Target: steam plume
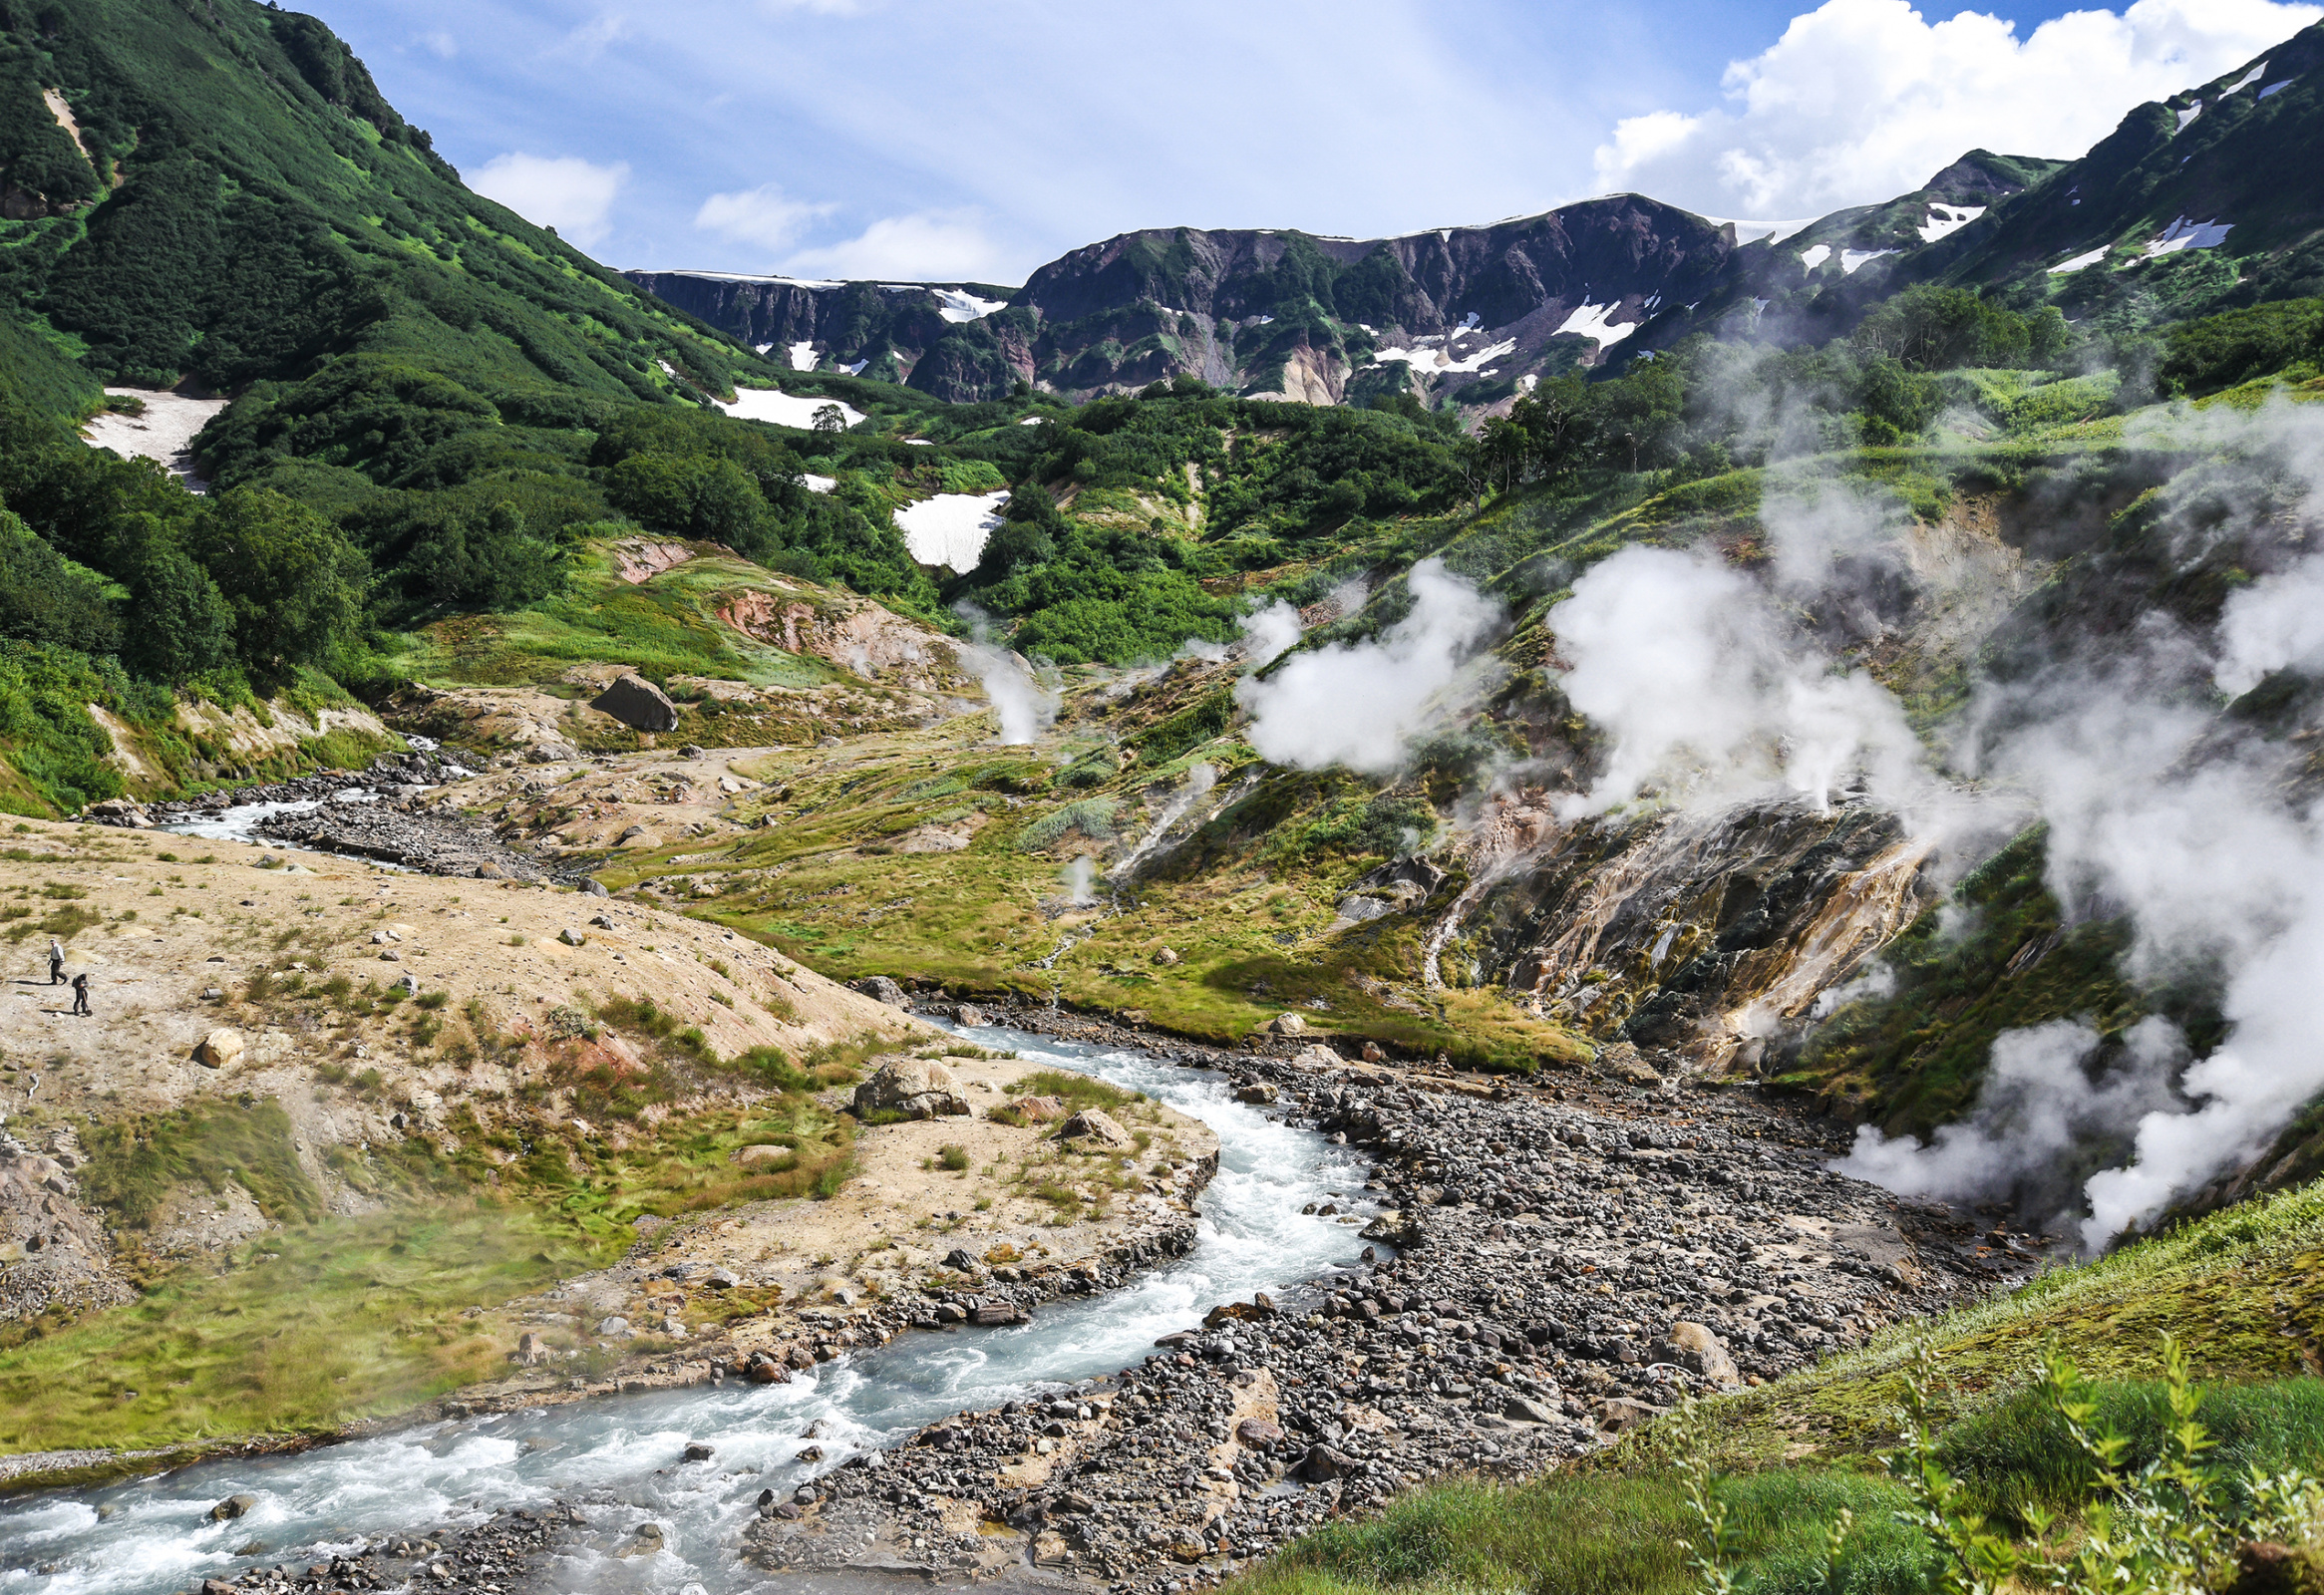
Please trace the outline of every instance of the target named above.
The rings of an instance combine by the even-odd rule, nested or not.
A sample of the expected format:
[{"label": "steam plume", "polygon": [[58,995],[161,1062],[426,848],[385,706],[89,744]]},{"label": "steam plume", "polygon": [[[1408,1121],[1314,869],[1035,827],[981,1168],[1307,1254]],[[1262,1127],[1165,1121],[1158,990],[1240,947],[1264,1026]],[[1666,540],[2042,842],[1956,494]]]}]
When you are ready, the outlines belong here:
[{"label": "steam plume", "polygon": [[1037,685],[1022,658],[989,642],[989,630],[983,616],[972,614],[972,641],[955,645],[962,668],[978,679],[994,709],[999,723],[999,742],[1004,745],[1030,746],[1053,724],[1060,706],[1058,698]]},{"label": "steam plume", "polygon": [[1821,653],[1787,633],[1752,580],[1711,557],[1636,546],[1613,555],[1576,581],[1572,595],[1550,611],[1549,623],[1570,666],[1562,684],[1569,701],[1610,736],[1612,748],[1604,774],[1589,793],[1567,802],[1567,817],[1601,811],[1632,798],[1650,778],[1660,778],[1692,798],[1723,797],[1781,781],[1825,804],[1829,792],[1861,773],[1884,796],[1900,797],[1912,782],[1920,751],[1893,697],[1862,672],[1837,673]]},{"label": "steam plume", "polygon": [[1339,765],[1367,774],[1388,775],[1400,766],[1407,742],[1443,710],[1442,697],[1461,680],[1465,667],[1501,618],[1501,607],[1447,570],[1433,557],[1413,566],[1408,582],[1415,601],[1410,613],[1374,640],[1326,647],[1292,659],[1268,679],[1247,678],[1237,686],[1237,698],[1252,714],[1250,743],[1270,762],[1313,769]]}]

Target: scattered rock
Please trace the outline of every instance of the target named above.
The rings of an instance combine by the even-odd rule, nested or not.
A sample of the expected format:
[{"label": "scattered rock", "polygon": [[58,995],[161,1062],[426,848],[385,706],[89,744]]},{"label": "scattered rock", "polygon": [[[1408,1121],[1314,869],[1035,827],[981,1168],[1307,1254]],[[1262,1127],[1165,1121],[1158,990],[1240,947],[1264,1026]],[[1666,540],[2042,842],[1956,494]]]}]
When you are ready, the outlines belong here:
[{"label": "scattered rock", "polygon": [[244,1054],[245,1042],[240,1032],[231,1028],[218,1028],[209,1032],[195,1050],[194,1059],[206,1068],[217,1070],[238,1062]]},{"label": "scattered rock", "polygon": [[980,1028],[986,1023],[986,1015],[982,1009],[970,1004],[963,1003],[957,1007],[956,1016],[958,1023],[967,1028]]},{"label": "scattered rock", "polygon": [[617,1549],[614,1553],[617,1558],[627,1559],[658,1554],[664,1547],[665,1542],[663,1529],[657,1523],[647,1522],[636,1527],[629,1543]]},{"label": "scattered rock", "polygon": [[229,1496],[215,1504],[207,1514],[209,1519],[215,1521],[229,1521],[239,1519],[257,1505],[256,1496],[244,1493],[238,1493]]},{"label": "scattered rock", "polygon": [[1237,1087],[1232,1094],[1235,1102],[1248,1105],[1272,1105],[1278,1101],[1279,1094],[1276,1087],[1263,1081]]},{"label": "scattered rock", "polygon": [[585,934],[571,927],[567,927],[559,931],[558,940],[568,946],[577,947],[584,945],[587,939]]},{"label": "scattered rock", "polygon": [[1111,1149],[1129,1148],[1135,1145],[1135,1139],[1120,1123],[1102,1110],[1093,1108],[1074,1115],[1061,1125],[1057,1133],[1060,1139],[1084,1139]]},{"label": "scattered rock", "polygon": [[1284,1012],[1274,1017],[1265,1027],[1269,1033],[1282,1037],[1296,1037],[1306,1033],[1307,1023],[1304,1017],[1294,1012]]},{"label": "scattered rock", "polygon": [[582,882],[581,889],[590,895],[602,898],[610,895],[609,890],[602,882],[591,876]]},{"label": "scattered rock", "polygon": [[708,1461],[714,1457],[714,1448],[711,1444],[699,1441],[691,1441],[684,1448],[684,1459],[688,1461]]},{"label": "scattered rock", "polygon": [[1030,1095],[1005,1102],[1004,1107],[1020,1116],[1029,1123],[1037,1124],[1055,1121],[1068,1116],[1066,1106],[1062,1100],[1053,1096]]},{"label": "scattered rock", "polygon": [[978,1304],[968,1311],[968,1322],[980,1326],[1004,1326],[1029,1322],[1030,1316],[1023,1308],[1004,1302]]},{"label": "scattered rock", "polygon": [[525,754],[525,762],[532,765],[543,765],[556,763],[577,762],[583,757],[578,749],[569,744],[551,741],[534,745]]}]

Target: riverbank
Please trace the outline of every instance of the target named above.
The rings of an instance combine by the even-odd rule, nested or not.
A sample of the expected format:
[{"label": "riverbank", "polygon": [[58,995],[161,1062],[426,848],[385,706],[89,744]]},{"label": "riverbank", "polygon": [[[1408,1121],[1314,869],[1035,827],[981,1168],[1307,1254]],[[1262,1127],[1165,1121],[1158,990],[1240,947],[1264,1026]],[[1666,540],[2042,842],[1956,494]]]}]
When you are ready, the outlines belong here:
[{"label": "riverbank", "polygon": [[[2029,1258],[1952,1216],[1826,1173],[1834,1129],[1739,1090],[1651,1091],[1564,1076],[1540,1083],[1374,1065],[1277,1042],[1245,1054],[1146,1037],[1171,1063],[1219,1070],[1247,1109],[1312,1125],[1365,1159],[1337,1197],[1370,1237],[1371,1254],[1282,1290],[1188,1312],[1142,1360],[932,1424],[830,1468],[782,1469],[755,1511],[722,1534],[722,1551],[772,1576],[1103,1579],[1123,1592],[1209,1583],[1337,1518],[1372,1511],[1400,1489],[1458,1474],[1527,1477],[1599,1450],[1681,1397],[1767,1381],[2028,1272]],[[601,1497],[565,1497],[569,1538],[599,1549],[540,1550],[531,1578],[554,1557],[593,1556],[614,1536],[642,1555],[633,1532],[653,1511]],[[828,1315],[798,1321],[763,1346],[774,1366],[810,1359],[819,1370],[874,1335]],[[1115,1048],[1128,1039],[1114,1027],[1048,1009],[978,1015],[1029,1032]],[[666,1366],[640,1380],[734,1383],[739,1341]],[[989,1278],[924,1296],[965,1316],[1015,1282]],[[921,1333],[868,1356],[917,1363],[944,1356],[950,1336]],[[447,1562],[443,1588],[510,1587],[504,1562],[487,1575]],[[475,1528],[457,1522],[399,1537],[450,1546]],[[624,1389],[611,1379],[552,1394],[571,1401]],[[722,1458],[727,1441],[708,1428],[690,1437]],[[684,1437],[671,1437],[667,1465],[685,1472]]]}]

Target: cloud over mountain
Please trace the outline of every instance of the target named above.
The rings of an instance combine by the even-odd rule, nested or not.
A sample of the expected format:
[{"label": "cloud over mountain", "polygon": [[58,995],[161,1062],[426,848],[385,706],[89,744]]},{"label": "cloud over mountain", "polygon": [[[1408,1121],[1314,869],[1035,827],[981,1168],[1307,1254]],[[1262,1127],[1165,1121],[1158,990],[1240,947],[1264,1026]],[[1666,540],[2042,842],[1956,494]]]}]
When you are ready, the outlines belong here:
[{"label": "cloud over mountain", "polygon": [[1773,47],[1730,65],[1723,79],[1726,104],[1698,112],[1662,110],[1623,119],[1596,153],[1596,177],[1604,189],[1641,191],[1715,215],[1805,217],[1910,190],[1971,147],[2057,158],[2077,157],[2118,124],[2128,107],[2175,93],[2238,65],[2324,14],[2318,6],[2259,0],[2138,0],[2121,12],[2080,10],[2041,24],[2023,39],[2005,18],[1971,10],[1934,23],[1904,0],[1830,0],[1793,20]]}]

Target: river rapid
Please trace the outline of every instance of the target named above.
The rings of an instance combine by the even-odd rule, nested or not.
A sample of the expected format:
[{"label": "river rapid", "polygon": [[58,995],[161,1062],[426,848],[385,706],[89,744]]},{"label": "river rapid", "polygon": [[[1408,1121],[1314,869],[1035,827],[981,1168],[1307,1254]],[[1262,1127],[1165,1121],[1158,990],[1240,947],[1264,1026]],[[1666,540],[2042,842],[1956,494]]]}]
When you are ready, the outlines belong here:
[{"label": "river rapid", "polygon": [[[501,1509],[565,1502],[585,1513],[589,1524],[549,1571],[556,1588],[718,1595],[794,1585],[741,1564],[732,1550],[763,1489],[786,1493],[864,1451],[887,1447],[941,1417],[1062,1390],[1137,1363],[1162,1334],[1195,1327],[1210,1305],[1290,1288],[1355,1261],[1364,1246],[1352,1224],[1299,1209],[1360,1194],[1368,1166],[1362,1156],[1230,1100],[1222,1078],[1127,1049],[1103,1050],[994,1027],[965,1032],[975,1042],[1144,1092],[1207,1123],[1220,1137],[1219,1171],[1202,1199],[1198,1238],[1190,1253],[1104,1297],[1050,1304],[1024,1326],[908,1333],[881,1350],[845,1356],[780,1386],[726,1383],[435,1424],[280,1457],[224,1458],[104,1488],[36,1494],[0,1502],[0,1591],[64,1595],[161,1595],[261,1565],[305,1565],[391,1538],[480,1522]],[[666,1548],[652,1557],[615,1563],[609,1552],[646,1520],[663,1525]],[[237,1521],[208,1521],[210,1506],[240,1492],[257,1503]],[[822,1461],[796,1461],[805,1431],[818,1424]],[[711,1462],[682,1462],[688,1441],[714,1446]]]}]

